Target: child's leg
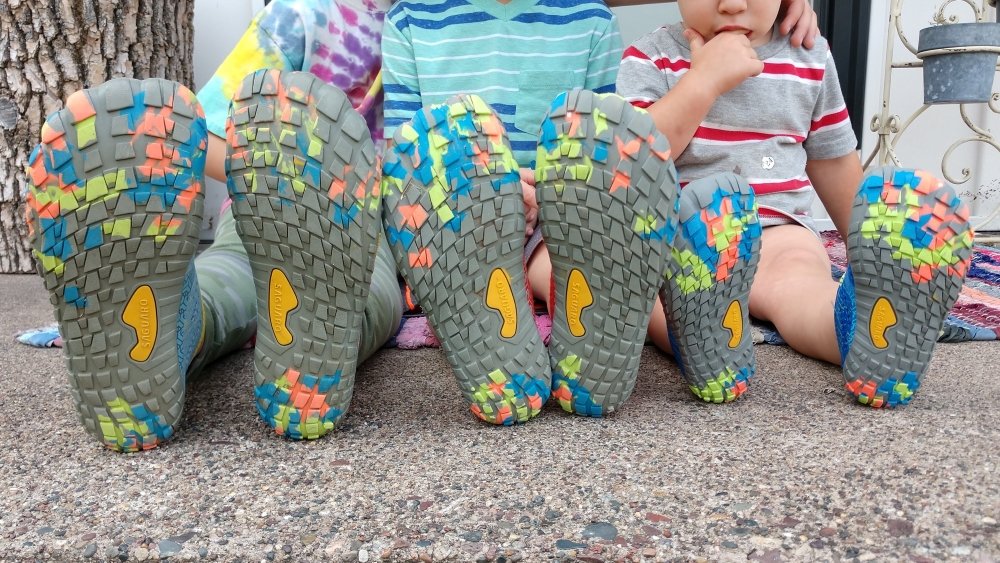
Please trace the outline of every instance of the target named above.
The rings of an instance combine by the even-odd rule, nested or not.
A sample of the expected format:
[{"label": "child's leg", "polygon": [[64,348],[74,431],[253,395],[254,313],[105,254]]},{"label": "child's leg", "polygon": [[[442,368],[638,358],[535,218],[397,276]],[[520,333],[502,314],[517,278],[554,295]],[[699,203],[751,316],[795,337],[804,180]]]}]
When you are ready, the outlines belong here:
[{"label": "child's leg", "polygon": [[781,225],[767,228],[763,231],[759,265],[750,294],[750,314],[756,318],[771,322],[790,347],[807,356],[836,364],[840,364],[840,355],[834,330],[833,307],[839,285],[831,276],[831,266],[827,252],[819,239],[806,228],[796,225]]},{"label": "child's leg", "polygon": [[203,114],[192,92],[174,83],[158,79],[144,80],[117,79],[70,96],[64,109],[48,117],[42,131],[42,142],[30,159],[31,177],[27,218],[39,272],[45,279],[65,343],[72,393],[85,429],[113,450],[131,451],[152,448],[172,435],[182,413],[186,371],[202,335],[202,308],[192,259],[197,248],[203,208],[202,179],[206,133]]},{"label": "child's leg", "polygon": [[363,118],[352,109],[344,93],[307,73],[259,71],[245,78],[234,100],[227,127],[229,187],[237,229],[248,254],[257,292],[258,328],[255,357],[257,407],[262,419],[279,433],[295,439],[320,437],[334,428],[346,410],[351,398],[363,323],[380,228],[376,162],[373,143]]},{"label": "child's leg", "polygon": [[926,172],[886,168],[866,176],[855,200],[847,246],[850,267],[837,297],[835,315],[845,378],[849,390],[863,403],[876,407],[906,404],[918,387],[929,362],[944,320],[959,294],[971,257],[973,236],[968,221],[968,210],[951,187]]},{"label": "child's leg", "polygon": [[358,361],[360,363],[368,359],[397,333],[402,319],[403,309],[403,300],[400,288],[396,266],[385,237],[381,237],[375,259],[368,299],[366,303],[359,346]]},{"label": "child's leg", "polygon": [[439,105],[426,108],[397,130],[383,170],[385,230],[397,265],[436,332],[473,414],[496,425],[524,422],[537,415],[549,395],[551,377],[546,354],[527,298],[523,260],[525,221],[518,166],[511,153],[501,121],[483,100],[475,96],[459,96]]},{"label": "child's leg", "polygon": [[[618,96],[575,91],[559,96],[542,126],[536,175],[540,224],[551,262],[553,294],[547,301],[554,315],[549,349],[553,374],[553,393],[565,410],[591,416],[613,413],[627,398],[633,389],[650,314],[665,271],[670,243],[677,227],[678,186],[666,139],[658,133],[650,117]],[[545,287],[543,255],[535,258],[532,279]]]},{"label": "child's leg", "polygon": [[761,234],[754,194],[745,180],[734,174],[721,174],[690,183],[681,193],[680,228],[674,243],[664,285],[660,295],[664,308],[670,344],[683,376],[694,393],[703,400],[717,403],[733,401],[746,391],[748,381],[755,371],[753,345],[749,321],[749,296],[757,265]]},{"label": "child's leg", "polygon": [[198,277],[205,314],[204,341],[188,372],[188,377],[197,377],[205,366],[243,347],[255,335],[257,326],[257,306],[252,273],[247,255],[237,233],[230,203],[227,199],[220,214],[212,245],[199,254],[194,262]]}]

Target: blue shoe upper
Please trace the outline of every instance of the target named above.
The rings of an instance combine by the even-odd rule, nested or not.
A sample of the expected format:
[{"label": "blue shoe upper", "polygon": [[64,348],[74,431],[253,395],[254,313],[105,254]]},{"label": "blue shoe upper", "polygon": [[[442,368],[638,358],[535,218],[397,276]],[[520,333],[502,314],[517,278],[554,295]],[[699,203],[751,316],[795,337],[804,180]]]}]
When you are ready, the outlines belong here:
[{"label": "blue shoe upper", "polygon": [[197,349],[202,333],[202,308],[201,295],[193,260],[189,265],[182,288],[177,320],[177,353],[180,372],[186,374]]},{"label": "blue shoe upper", "polygon": [[841,281],[834,307],[834,318],[835,328],[842,364],[847,356],[852,344],[856,326],[856,307],[855,290],[853,274],[849,265]]}]

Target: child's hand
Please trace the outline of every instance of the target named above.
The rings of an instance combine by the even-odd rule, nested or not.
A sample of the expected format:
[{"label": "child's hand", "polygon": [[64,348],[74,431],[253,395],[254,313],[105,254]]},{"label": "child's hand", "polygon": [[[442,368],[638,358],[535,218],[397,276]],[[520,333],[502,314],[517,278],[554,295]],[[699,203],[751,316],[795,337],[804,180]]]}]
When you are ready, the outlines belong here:
[{"label": "child's hand", "polygon": [[718,97],[738,86],[748,78],[761,74],[764,67],[746,36],[738,33],[720,33],[707,42],[701,34],[689,28],[684,31],[684,36],[689,42],[692,54],[691,69],[688,74],[695,76]]},{"label": "child's hand", "polygon": [[790,42],[794,47],[804,46],[810,49],[815,45],[815,39],[819,34],[817,15],[807,0],[782,0],[785,10],[784,15],[779,26],[779,30],[782,35],[787,35],[791,32]]},{"label": "child's hand", "polygon": [[522,192],[525,208],[526,232],[526,237],[530,237],[533,233],[537,225],[538,211],[538,206],[535,194],[535,181],[534,170],[527,168],[521,168],[520,173]]}]

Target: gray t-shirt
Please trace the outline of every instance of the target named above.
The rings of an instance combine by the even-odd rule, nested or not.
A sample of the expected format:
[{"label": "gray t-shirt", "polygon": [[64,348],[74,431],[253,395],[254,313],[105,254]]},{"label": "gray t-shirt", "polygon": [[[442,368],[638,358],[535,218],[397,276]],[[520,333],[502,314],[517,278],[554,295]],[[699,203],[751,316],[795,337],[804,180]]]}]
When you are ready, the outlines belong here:
[{"label": "gray t-shirt", "polygon": [[[814,197],[814,191],[805,171],[806,159],[829,159],[841,157],[855,150],[857,145],[840,88],[833,59],[826,41],[820,37],[812,49],[793,48],[787,38],[775,34],[775,38],[755,50],[765,66],[763,73],[744,82],[718,99],[682,154],[674,156],[682,185],[717,173],[737,171],[754,187],[760,209],[761,222],[765,226],[795,221],[813,229],[809,213]],[[690,68],[691,52],[681,24],[672,24],[658,29],[641,38],[625,50],[617,81],[617,92],[637,107],[647,107],[667,93]]]}]

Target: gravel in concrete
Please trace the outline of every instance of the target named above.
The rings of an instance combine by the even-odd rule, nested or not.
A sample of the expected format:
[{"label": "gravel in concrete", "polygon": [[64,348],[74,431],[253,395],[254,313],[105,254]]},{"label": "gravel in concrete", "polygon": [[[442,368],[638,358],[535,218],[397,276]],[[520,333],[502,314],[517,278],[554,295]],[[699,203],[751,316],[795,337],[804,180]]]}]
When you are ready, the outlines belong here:
[{"label": "gravel in concrete", "polygon": [[653,348],[644,350],[637,389],[624,408],[609,419],[588,419],[567,415],[550,403],[540,418],[518,428],[496,428],[479,422],[467,411],[440,350],[382,351],[360,369],[352,407],[340,431],[316,442],[296,443],[275,436],[257,419],[252,400],[252,354],[244,351],[215,365],[206,378],[189,384],[185,418],[174,440],[157,450],[127,456],[107,451],[82,431],[73,411],[61,350],[36,350],[13,342],[15,331],[47,323],[53,317],[38,277],[0,275],[0,369],[9,382],[0,396],[0,462],[5,490],[0,495],[0,560],[411,561],[667,561],[990,561],[1000,559],[1000,414],[1000,345],[991,342],[939,346],[921,392],[909,407],[878,412],[855,404],[846,395],[837,368],[802,358],[785,347],[757,346],[758,371],[748,395],[731,405],[701,405],[683,385],[674,364]]}]

